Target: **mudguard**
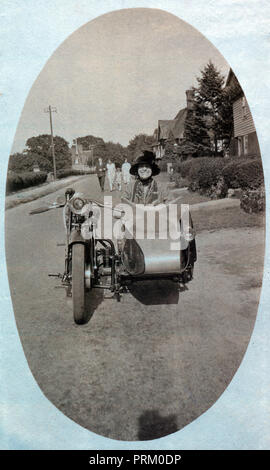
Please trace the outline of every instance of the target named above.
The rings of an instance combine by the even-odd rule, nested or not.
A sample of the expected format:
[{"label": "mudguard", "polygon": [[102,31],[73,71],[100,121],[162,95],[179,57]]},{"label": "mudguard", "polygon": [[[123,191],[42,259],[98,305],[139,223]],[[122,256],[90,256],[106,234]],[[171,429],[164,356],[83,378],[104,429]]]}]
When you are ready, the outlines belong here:
[{"label": "mudguard", "polygon": [[82,237],[81,232],[76,230],[73,230],[70,235],[69,242],[69,246],[73,246],[71,245],[78,243],[86,244],[86,240]]}]

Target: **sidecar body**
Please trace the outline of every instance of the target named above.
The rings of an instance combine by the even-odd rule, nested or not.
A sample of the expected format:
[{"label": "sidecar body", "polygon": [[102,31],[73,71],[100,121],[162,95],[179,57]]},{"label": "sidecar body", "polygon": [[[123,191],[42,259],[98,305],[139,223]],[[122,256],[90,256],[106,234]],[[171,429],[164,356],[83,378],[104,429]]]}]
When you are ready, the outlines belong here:
[{"label": "sidecar body", "polygon": [[195,235],[191,218],[187,207],[185,207],[183,219],[187,221],[185,228],[181,222],[181,218],[177,209],[173,217],[169,218],[168,206],[161,205],[159,206],[139,206],[139,213],[136,206],[136,216],[130,221],[128,217],[122,221],[121,234],[122,241],[119,243],[122,267],[121,279],[128,278],[131,280],[163,278],[172,278],[179,281],[186,282],[192,278],[194,265],[197,258],[196,253]]}]

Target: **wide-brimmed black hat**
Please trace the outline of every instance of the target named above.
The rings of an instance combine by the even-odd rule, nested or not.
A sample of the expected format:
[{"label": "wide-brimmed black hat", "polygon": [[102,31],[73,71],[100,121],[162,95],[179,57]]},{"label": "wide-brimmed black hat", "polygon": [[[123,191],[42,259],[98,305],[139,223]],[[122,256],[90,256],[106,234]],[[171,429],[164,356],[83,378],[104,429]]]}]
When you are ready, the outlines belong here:
[{"label": "wide-brimmed black hat", "polygon": [[155,156],[153,152],[147,150],[137,157],[135,161],[132,165],[130,169],[130,174],[133,175],[137,175],[138,173],[138,168],[140,164],[145,164],[145,163],[150,165],[152,169],[152,176],[156,176],[160,173],[160,169],[155,162]]}]

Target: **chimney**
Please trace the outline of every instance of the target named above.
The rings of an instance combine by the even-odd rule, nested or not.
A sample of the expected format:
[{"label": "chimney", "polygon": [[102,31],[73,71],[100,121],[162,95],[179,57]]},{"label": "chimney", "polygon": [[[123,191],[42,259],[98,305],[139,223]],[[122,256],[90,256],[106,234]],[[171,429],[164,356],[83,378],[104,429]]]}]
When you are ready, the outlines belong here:
[{"label": "chimney", "polygon": [[192,110],[194,106],[194,91],[191,89],[187,90],[186,91],[187,108],[189,110]]}]

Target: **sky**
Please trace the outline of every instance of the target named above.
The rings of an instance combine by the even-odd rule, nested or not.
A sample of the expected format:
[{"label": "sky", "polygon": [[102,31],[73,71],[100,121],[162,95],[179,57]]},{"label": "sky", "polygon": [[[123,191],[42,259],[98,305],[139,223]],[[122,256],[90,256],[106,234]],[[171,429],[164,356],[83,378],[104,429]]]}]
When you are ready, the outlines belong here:
[{"label": "sky", "polygon": [[200,33],[194,28],[170,13],[155,9],[136,8],[117,11],[103,15],[89,22],[69,36],[57,49],[45,65],[34,83],[26,100],[16,133],[11,153],[24,150],[27,139],[35,135],[50,133],[49,114],[44,112],[48,105],[56,106],[57,112],[53,114],[53,134],[63,136],[70,144],[74,138],[91,134],[109,141],[118,142],[125,146],[136,135],[140,133],[153,134],[159,119],[173,119],[181,108],[185,107],[186,99],[185,91],[192,86],[197,84],[196,78],[210,59],[226,78],[229,68],[227,62],[214,46]]}]

